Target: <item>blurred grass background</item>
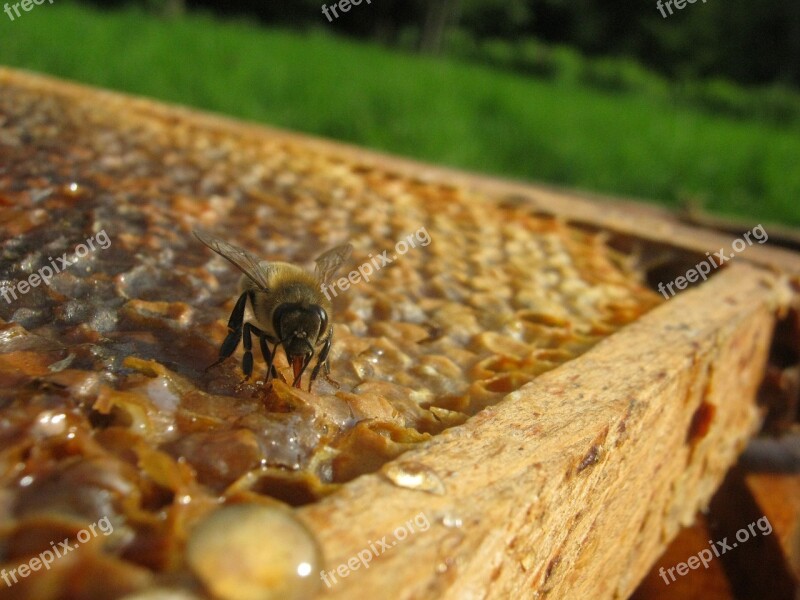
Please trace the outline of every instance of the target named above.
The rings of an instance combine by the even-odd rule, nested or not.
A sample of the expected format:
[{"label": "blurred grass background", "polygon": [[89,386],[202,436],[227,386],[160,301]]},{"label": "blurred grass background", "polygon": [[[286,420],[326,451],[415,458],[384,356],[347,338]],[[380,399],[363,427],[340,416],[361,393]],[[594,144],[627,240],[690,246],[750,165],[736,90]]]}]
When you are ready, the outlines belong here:
[{"label": "blurred grass background", "polygon": [[173,20],[133,7],[99,10],[63,1],[38,6],[13,21],[0,15],[0,63],[222,113],[469,170],[637,198],[672,206],[696,202],[713,211],[760,221],[800,225],[800,100],[796,92],[777,86],[753,91],[720,80],[675,83],[626,59],[586,58],[575,50],[528,41],[523,45],[499,41],[476,44],[454,40],[456,52],[437,58],[333,35],[331,26],[300,30],[265,28],[244,19],[221,19],[193,11]]}]

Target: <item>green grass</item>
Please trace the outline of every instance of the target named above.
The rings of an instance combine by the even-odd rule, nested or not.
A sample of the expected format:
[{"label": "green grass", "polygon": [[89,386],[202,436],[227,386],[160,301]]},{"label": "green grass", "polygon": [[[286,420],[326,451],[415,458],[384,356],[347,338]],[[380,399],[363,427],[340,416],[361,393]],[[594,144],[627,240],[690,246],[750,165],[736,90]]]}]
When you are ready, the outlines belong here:
[{"label": "green grass", "polygon": [[796,128],[720,116],[633,92],[606,92],[574,82],[527,78],[456,60],[438,60],[400,53],[331,36],[329,28],[308,34],[262,29],[244,22],[220,22],[196,13],[182,20],[164,21],[138,11],[98,12],[57,0],[36,7],[13,22],[0,15],[0,63],[184,104],[467,169],[645,199],[671,205],[697,199],[713,210],[743,216],[753,220],[800,224],[800,160],[800,136]]}]

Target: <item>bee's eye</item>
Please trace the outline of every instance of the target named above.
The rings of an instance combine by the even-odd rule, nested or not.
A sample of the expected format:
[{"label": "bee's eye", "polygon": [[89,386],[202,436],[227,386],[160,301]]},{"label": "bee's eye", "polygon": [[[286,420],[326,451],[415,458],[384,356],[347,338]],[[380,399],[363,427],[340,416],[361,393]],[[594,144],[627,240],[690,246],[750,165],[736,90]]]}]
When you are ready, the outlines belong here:
[{"label": "bee's eye", "polygon": [[320,323],[319,335],[321,335],[327,330],[328,322],[328,317],[326,312],[320,305],[316,305],[313,307],[319,317]]},{"label": "bee's eye", "polygon": [[273,327],[280,341],[283,340],[283,334],[281,326],[285,316],[287,315],[289,311],[294,310],[294,305],[286,303],[288,304],[282,304],[276,307],[273,313]]}]

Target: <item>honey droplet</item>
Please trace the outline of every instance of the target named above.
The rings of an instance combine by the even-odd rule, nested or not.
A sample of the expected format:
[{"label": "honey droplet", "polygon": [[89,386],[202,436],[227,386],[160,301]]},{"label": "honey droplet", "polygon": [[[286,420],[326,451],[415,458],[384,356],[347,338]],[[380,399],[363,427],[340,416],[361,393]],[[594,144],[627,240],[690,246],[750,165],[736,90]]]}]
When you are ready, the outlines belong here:
[{"label": "honey droplet", "polygon": [[319,572],[322,561],[319,546],[309,530],[288,509],[254,504],[230,505],[217,510],[194,528],[188,541],[187,560],[194,572],[215,597],[224,600],[305,600],[314,596],[320,584]]},{"label": "honey droplet", "polygon": [[442,523],[445,527],[452,528],[461,528],[463,524],[462,520],[459,516],[448,513],[442,517]]},{"label": "honey droplet", "polygon": [[436,473],[428,467],[420,463],[414,462],[400,462],[390,464],[385,467],[383,472],[387,478],[399,487],[423,491],[438,495],[444,495],[445,491],[445,487],[443,483]]}]

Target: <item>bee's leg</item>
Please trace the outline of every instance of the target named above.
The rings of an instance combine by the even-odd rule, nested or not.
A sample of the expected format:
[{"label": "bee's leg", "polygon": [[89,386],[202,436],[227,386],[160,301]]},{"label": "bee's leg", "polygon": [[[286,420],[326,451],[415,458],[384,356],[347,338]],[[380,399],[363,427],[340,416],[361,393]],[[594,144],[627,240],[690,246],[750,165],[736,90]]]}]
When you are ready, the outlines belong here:
[{"label": "bee's leg", "polygon": [[264,381],[264,385],[268,384],[271,378],[277,379],[277,372],[274,366],[274,353],[270,352],[267,341],[266,334],[259,330],[253,328],[254,331],[258,333],[260,342],[261,351],[267,365],[267,372]]},{"label": "bee's leg", "polygon": [[318,358],[317,363],[311,374],[309,385],[309,393],[314,381],[318,376],[321,366],[325,366],[326,376],[330,373],[330,368],[328,362],[328,356],[332,343],[332,333],[328,337],[323,346]]},{"label": "bee's leg", "polygon": [[247,298],[247,294],[243,293],[239,298],[229,318],[228,327],[229,332],[221,345],[219,359],[204,370],[207,371],[221,363],[233,354],[237,347],[242,336],[242,326]]},{"label": "bee's leg", "polygon": [[253,370],[253,363],[252,346],[251,333],[254,327],[248,323],[246,323],[243,328],[243,334],[242,336],[244,349],[244,353],[242,363],[242,369],[247,380],[251,377]]}]

